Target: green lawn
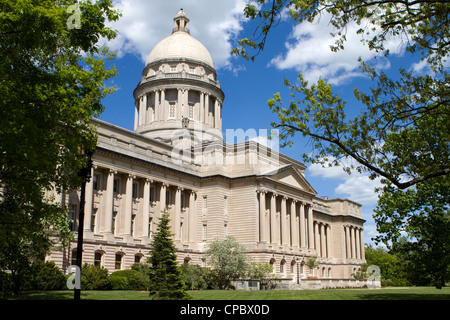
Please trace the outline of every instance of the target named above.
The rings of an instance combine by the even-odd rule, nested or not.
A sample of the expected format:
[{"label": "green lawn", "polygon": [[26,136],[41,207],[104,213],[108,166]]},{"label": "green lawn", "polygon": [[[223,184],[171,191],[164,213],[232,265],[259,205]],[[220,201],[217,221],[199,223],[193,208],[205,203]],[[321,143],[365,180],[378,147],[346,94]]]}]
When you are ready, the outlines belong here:
[{"label": "green lawn", "polygon": [[[223,290],[215,290],[195,291],[189,292],[194,300],[450,300],[450,288],[447,287],[440,290],[432,287],[407,287],[403,288],[360,289],[338,289],[316,290],[279,290],[245,291]],[[148,293],[137,291],[82,291],[81,300],[149,300]],[[19,296],[11,299],[18,300],[69,300],[73,299],[73,292],[66,290],[64,291],[34,292],[23,292]]]}]

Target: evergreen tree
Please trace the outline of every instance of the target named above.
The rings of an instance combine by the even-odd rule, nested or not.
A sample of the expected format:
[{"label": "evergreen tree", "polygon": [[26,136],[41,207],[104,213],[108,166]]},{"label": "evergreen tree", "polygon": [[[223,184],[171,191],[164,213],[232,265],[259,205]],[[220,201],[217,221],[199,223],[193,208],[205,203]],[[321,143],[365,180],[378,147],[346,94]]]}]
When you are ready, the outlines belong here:
[{"label": "evergreen tree", "polygon": [[150,295],[153,299],[176,300],[187,300],[192,298],[186,291],[186,286],[181,277],[181,273],[177,265],[176,258],[176,251],[175,246],[171,237],[169,214],[164,210],[162,213],[158,226],[158,230],[154,237],[153,236],[152,248],[148,262],[151,263],[151,268],[152,274],[150,284]]}]

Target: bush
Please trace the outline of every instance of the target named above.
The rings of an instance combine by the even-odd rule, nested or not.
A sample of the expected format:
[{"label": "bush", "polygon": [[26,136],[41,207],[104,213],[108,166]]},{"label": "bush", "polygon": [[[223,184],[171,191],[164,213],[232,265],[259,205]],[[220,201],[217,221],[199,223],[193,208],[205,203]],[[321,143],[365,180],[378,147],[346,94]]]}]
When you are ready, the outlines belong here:
[{"label": "bush", "polygon": [[38,260],[33,263],[31,270],[31,280],[30,278],[31,289],[36,290],[60,290],[65,288],[66,282],[63,272],[59,269],[53,261],[49,261],[45,262],[41,260]]},{"label": "bush", "polygon": [[106,290],[111,288],[111,284],[108,275],[108,270],[100,266],[90,265],[85,263],[82,268],[81,275],[81,283],[82,289],[87,290]]},{"label": "bush", "polygon": [[113,290],[146,290],[148,285],[148,281],[146,277],[136,270],[120,270],[112,273],[109,277],[110,282]]}]

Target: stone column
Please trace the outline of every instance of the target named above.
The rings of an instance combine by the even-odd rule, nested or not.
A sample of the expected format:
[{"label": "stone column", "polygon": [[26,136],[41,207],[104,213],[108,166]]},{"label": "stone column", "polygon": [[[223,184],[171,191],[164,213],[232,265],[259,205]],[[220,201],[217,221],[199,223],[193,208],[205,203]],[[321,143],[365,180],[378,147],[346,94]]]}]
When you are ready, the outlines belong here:
[{"label": "stone column", "polygon": [[182,111],[184,103],[183,104],[184,100],[183,92],[184,90],[180,88],[178,88],[178,95],[176,111],[175,118],[177,120],[181,120]]},{"label": "stone column", "polygon": [[314,237],[315,243],[316,255],[320,257],[321,255],[320,239],[319,230],[319,224],[317,221],[314,225]]},{"label": "stone column", "polygon": [[138,101],[135,101],[135,111],[134,126],[134,130],[136,130],[139,124],[139,105]]},{"label": "stone column", "polygon": [[93,188],[94,172],[94,168],[91,168],[91,174],[90,172],[91,177],[89,181],[89,182],[86,183],[85,194],[85,198],[84,219],[84,224],[83,228],[85,232],[89,232],[94,230],[91,230],[92,219],[93,199]]},{"label": "stone column", "polygon": [[266,232],[265,228],[265,224],[266,204],[266,191],[264,190],[260,190],[259,193],[259,241],[262,242],[267,242]]},{"label": "stone column", "polygon": [[157,214],[159,214],[166,209],[166,192],[167,184],[163,183],[162,182],[160,189],[160,212]]},{"label": "stone column", "polygon": [[313,220],[313,214],[311,205],[307,204],[306,207],[308,214],[308,235],[309,239],[308,244],[309,249],[313,249],[314,247],[314,239]]},{"label": "stone column", "polygon": [[128,174],[126,185],[125,204],[125,208],[123,218],[124,218],[123,225],[123,235],[129,237],[131,237],[131,221],[132,219],[133,201],[132,193],[133,189],[133,182],[135,177],[131,174]]},{"label": "stone column", "polygon": [[286,226],[287,210],[286,201],[286,197],[283,196],[281,200],[281,217],[280,221],[281,227],[281,241],[282,245],[287,245],[288,243],[288,234]]},{"label": "stone column", "polygon": [[355,228],[355,233],[356,251],[356,256],[355,258],[359,260],[360,258],[361,260],[361,252],[360,243],[361,245],[360,238],[360,228]]},{"label": "stone column", "polygon": [[175,241],[180,241],[181,239],[181,227],[180,229],[181,223],[181,193],[183,189],[184,188],[178,187],[176,187],[175,200],[174,224],[174,228],[173,233],[174,231],[174,237]]},{"label": "stone column", "polygon": [[111,169],[110,168],[107,178],[106,189],[104,211],[104,220],[103,231],[107,234],[112,234],[112,221],[114,201],[113,195],[114,189],[114,176],[116,172],[115,170]]},{"label": "stone column", "polygon": [[188,232],[188,238],[190,243],[194,243],[195,241],[195,220],[196,222],[195,216],[196,212],[195,207],[195,195],[196,197],[195,191],[191,191],[190,195],[189,204],[189,213]]},{"label": "stone column", "polygon": [[326,233],[327,251],[327,258],[332,258],[333,256],[332,251],[333,253],[332,242],[331,226],[329,225],[327,225],[326,228]]},{"label": "stone column", "polygon": [[276,235],[277,237],[276,226],[276,194],[272,193],[271,200],[270,216],[271,234],[271,242],[272,244],[276,244],[277,242]]},{"label": "stone column", "polygon": [[290,220],[291,224],[291,246],[294,247],[298,247],[298,222],[296,218],[296,200],[291,200]]},{"label": "stone column", "polygon": [[364,239],[364,235],[363,233],[364,229],[361,228],[360,231],[360,237],[361,243],[360,241],[361,249],[361,259],[364,260],[365,260],[365,252],[364,241],[363,237]]},{"label": "stone column", "polygon": [[167,113],[165,101],[165,89],[162,89],[161,91],[161,95],[160,112],[160,120],[166,121],[165,120],[167,119]]},{"label": "stone column", "polygon": [[141,97],[140,102],[140,110],[139,125],[145,125],[146,121],[147,105],[147,95],[145,94]]},{"label": "stone column", "polygon": [[345,233],[345,238],[346,236],[345,243],[345,249],[346,257],[344,258],[350,259],[351,257],[351,253],[350,236],[350,228],[347,224],[345,227],[344,225]]},{"label": "stone column", "polygon": [[154,121],[159,121],[160,119],[160,105],[159,101],[160,97],[160,90],[155,90],[155,109]]},{"label": "stone column", "polygon": [[142,217],[142,221],[141,236],[144,240],[145,239],[149,237],[149,221],[150,199],[150,192],[152,180],[151,180],[147,178],[144,183],[143,198],[143,203],[142,210],[143,210]]},{"label": "stone column", "polygon": [[306,241],[305,222],[305,210],[304,203],[300,203],[300,243],[300,247],[302,248],[306,248]]},{"label": "stone column", "polygon": [[327,256],[327,248],[325,234],[325,226],[322,222],[322,224],[320,224],[320,229],[321,239],[320,244],[321,242],[321,256],[324,258],[328,257]]},{"label": "stone column", "polygon": [[204,92],[200,92],[200,99],[199,116],[199,120],[201,123],[205,122],[205,109],[204,111],[205,105],[205,94]]},{"label": "stone column", "polygon": [[220,108],[218,99],[216,98],[215,102],[214,119],[214,128],[219,128],[220,118]]},{"label": "stone column", "polygon": [[352,259],[356,259],[356,228],[352,226],[351,229],[351,243],[352,251],[351,255]]},{"label": "stone column", "polygon": [[204,122],[209,125],[211,126],[210,122],[209,111],[209,94],[205,94],[205,113],[204,120],[205,118]]}]

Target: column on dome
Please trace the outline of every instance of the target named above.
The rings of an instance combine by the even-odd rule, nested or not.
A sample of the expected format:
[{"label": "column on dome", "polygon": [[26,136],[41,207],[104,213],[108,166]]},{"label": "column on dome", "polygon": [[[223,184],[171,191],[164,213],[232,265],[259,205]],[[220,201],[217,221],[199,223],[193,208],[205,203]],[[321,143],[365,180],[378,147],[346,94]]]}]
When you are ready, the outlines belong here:
[{"label": "column on dome", "polygon": [[154,120],[157,121],[161,120],[160,117],[160,94],[161,90],[159,89],[157,90],[155,90],[155,99],[154,116]]},{"label": "column on dome", "polygon": [[142,95],[139,100],[140,103],[139,108],[139,125],[144,125],[146,124],[145,119],[146,121],[147,107],[147,95],[146,93]]}]

